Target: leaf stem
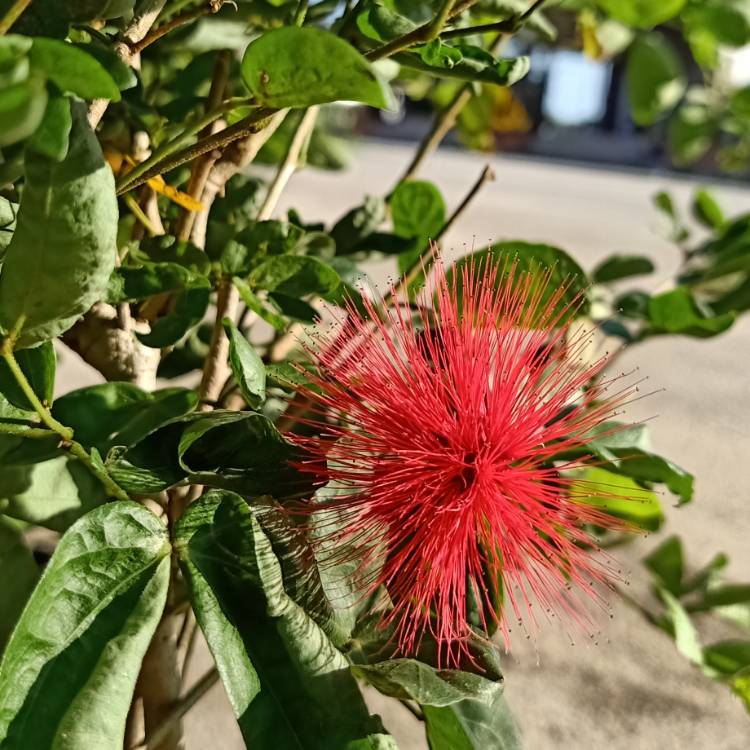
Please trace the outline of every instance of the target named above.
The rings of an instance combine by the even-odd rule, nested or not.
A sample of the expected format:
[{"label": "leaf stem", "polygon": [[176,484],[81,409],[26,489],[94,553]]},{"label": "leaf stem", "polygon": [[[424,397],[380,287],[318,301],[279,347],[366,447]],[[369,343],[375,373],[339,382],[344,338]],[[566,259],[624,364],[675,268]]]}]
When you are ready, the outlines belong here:
[{"label": "leaf stem", "polygon": [[518,19],[514,17],[506,20],[467,27],[457,27],[443,31],[440,35],[440,39],[448,39],[485,33],[495,31],[505,33],[512,33],[516,31],[518,27]]},{"label": "leaf stem", "polygon": [[12,348],[12,338],[6,338],[3,344],[1,353],[17,383],[32,406],[39,416],[42,423],[61,438],[64,446],[70,453],[81,461],[101,482],[110,495],[120,500],[126,500],[130,497],[114,482],[104,468],[98,465],[82,445],[73,440],[74,432],[54,418],[48,408],[39,399],[15,357]]},{"label": "leaf stem", "polygon": [[32,0],[16,0],[8,10],[2,19],[0,19],[0,36],[5,35],[28,7]]},{"label": "leaf stem", "polygon": [[307,13],[309,5],[309,0],[300,0],[294,16],[293,21],[294,25],[298,26],[302,26],[305,20]]}]

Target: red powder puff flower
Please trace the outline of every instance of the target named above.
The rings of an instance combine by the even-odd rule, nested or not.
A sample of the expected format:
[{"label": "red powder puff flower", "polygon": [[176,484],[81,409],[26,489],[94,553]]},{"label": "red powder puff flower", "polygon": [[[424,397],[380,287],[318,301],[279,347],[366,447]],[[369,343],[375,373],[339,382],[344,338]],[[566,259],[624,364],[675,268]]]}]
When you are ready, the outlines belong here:
[{"label": "red powder puff flower", "polygon": [[629,395],[629,391],[606,397],[606,382],[591,386],[599,377],[606,360],[587,365],[582,358],[589,336],[570,333],[565,324],[576,304],[566,306],[567,285],[554,289],[549,282],[511,268],[500,271],[467,263],[449,279],[439,263],[432,294],[423,293],[418,310],[400,305],[387,309],[366,300],[364,311],[349,303],[343,318],[307,349],[313,364],[312,385],[301,394],[312,403],[312,418],[302,421],[315,427],[316,437],[294,437],[305,457],[297,467],[338,488],[324,503],[346,521],[327,534],[327,547],[352,548],[370,557],[368,569],[378,572],[366,581],[366,594],[383,585],[392,604],[383,623],[393,627],[400,652],[412,655],[429,632],[438,644],[441,661],[456,664],[472,633],[469,611],[485,631],[499,626],[507,639],[509,608],[515,616],[532,615],[532,601],[549,611],[578,612],[569,592],[573,583],[591,593],[594,582],[607,582],[610,568],[591,549],[596,546],[586,527],[622,528],[622,523],[584,501],[581,495],[607,497],[607,487],[582,487],[569,474],[576,465],[553,458],[583,446]]}]

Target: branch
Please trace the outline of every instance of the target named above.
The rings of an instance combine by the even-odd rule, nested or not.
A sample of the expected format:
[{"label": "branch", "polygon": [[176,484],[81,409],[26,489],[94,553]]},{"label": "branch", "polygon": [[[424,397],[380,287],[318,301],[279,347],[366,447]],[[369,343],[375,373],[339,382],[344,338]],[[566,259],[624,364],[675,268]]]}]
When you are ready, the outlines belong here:
[{"label": "branch", "polygon": [[[132,65],[137,56],[133,54],[132,46],[142,40],[154,23],[166,4],[166,0],[143,0],[136,11],[134,16],[122,34],[122,40],[115,45],[114,51],[126,65]],[[89,104],[88,115],[89,123],[93,129],[99,124],[110,102],[108,99],[96,99]]]},{"label": "branch", "polygon": [[415,283],[423,273],[427,271],[435,260],[439,252],[439,242],[461,217],[478,193],[487,183],[495,180],[495,173],[490,165],[486,165],[479,177],[463,200],[444,224],[428,247],[398,285],[392,289],[384,298],[384,303],[386,307],[394,301],[397,288],[407,290]]},{"label": "branch", "polygon": [[172,709],[144,742],[129,749],[132,750],[152,750],[157,747],[162,740],[169,735],[172,725],[182,719],[219,680],[219,675],[216,669],[212,667],[194,686]]},{"label": "branch", "polygon": [[32,0],[16,0],[8,10],[2,19],[0,19],[0,36],[5,35],[28,7]]},{"label": "branch", "polygon": [[375,61],[388,57],[417,44],[422,44],[436,39],[451,16],[456,0],[443,0],[436,16],[428,22],[408,33],[390,41],[382,46],[368,52],[365,56],[368,60]]},{"label": "branch", "polygon": [[[217,56],[214,67],[211,85],[206,104],[206,112],[211,112],[219,108],[225,95],[231,66],[231,53],[227,50],[221,50]],[[200,201],[210,172],[220,154],[212,152],[194,162],[186,191],[195,201]],[[188,241],[196,218],[196,212],[184,208],[180,215],[175,233],[179,241]],[[213,134],[213,128],[220,124],[215,122],[204,129],[200,134],[204,137]]]},{"label": "branch", "polygon": [[544,4],[546,0],[535,0],[529,8],[521,15],[520,20],[521,24],[525,21]]},{"label": "branch", "polygon": [[449,39],[453,38],[480,34],[494,31],[504,33],[512,33],[517,30],[519,24],[517,18],[512,18],[496,22],[468,27],[459,27],[443,31],[440,35],[440,39]]},{"label": "branch", "polygon": [[[471,99],[474,91],[472,83],[467,83],[459,89],[449,104],[435,116],[430,130],[424,138],[411,162],[400,179],[399,183],[414,177],[426,159],[435,152],[447,134],[454,126],[458,117],[463,109]],[[493,41],[488,48],[489,53],[495,54],[499,49],[504,39],[504,34],[500,33]]]},{"label": "branch", "polygon": [[[127,174],[130,179],[126,181],[118,188],[118,194],[134,189],[154,177],[160,175],[215,149],[220,149],[240,139],[258,132],[263,129],[266,121],[278,111],[270,108],[260,108],[233,125],[217,133],[202,139],[178,152],[170,155],[160,161],[154,156],[138,165],[138,167]],[[202,127],[209,122],[204,122]]]},{"label": "branch", "polygon": [[[199,397],[204,409],[208,406],[207,402],[216,402],[221,394],[221,390],[228,373],[227,359],[229,344],[222,322],[224,317],[236,318],[239,302],[239,293],[230,279],[223,279],[219,287],[216,314],[209,353],[206,360],[199,390]],[[298,165],[300,156],[314,125],[318,111],[318,106],[308,108],[303,116],[292,139],[286,156],[279,168],[257,217],[257,222],[269,219],[273,212],[283,191]]]},{"label": "branch", "polygon": [[131,45],[131,55],[137,55],[146,48],[172,31],[197,19],[203,16],[217,13],[224,4],[224,0],[208,0],[208,3],[204,7],[181,13],[162,25],[152,30],[142,39]]}]

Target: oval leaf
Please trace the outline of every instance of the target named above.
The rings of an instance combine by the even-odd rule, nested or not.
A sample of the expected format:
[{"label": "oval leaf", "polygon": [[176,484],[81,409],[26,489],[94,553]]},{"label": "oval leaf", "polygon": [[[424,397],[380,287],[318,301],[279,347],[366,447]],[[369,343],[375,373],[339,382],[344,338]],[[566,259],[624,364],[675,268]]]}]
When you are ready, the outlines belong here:
[{"label": "oval leaf", "polygon": [[278,108],[301,107],[343,100],[356,101],[382,108],[391,107],[392,93],[367,60],[351,45],[327,31],[316,28],[285,27],[267,32],[249,45],[242,60],[242,73],[244,81],[260,105]]},{"label": "oval leaf", "polygon": [[8,247],[0,278],[0,328],[17,334],[16,347],[24,348],[54,337],[66,330],[103,295],[115,262],[118,213],[112,172],[104,160],[99,144],[87,121],[85,107],[77,105],[73,107],[73,122],[68,153],[64,161],[58,162],[30,153],[26,154],[26,182],[18,214],[16,230]]},{"label": "oval leaf", "polygon": [[0,665],[0,746],[49,750],[93,750],[122,747],[126,721],[140,665],[164,607],[169,580],[169,544],[166,528],[149,510],[135,503],[120,502],[101,507],[77,522],[63,537],[18,623]]}]

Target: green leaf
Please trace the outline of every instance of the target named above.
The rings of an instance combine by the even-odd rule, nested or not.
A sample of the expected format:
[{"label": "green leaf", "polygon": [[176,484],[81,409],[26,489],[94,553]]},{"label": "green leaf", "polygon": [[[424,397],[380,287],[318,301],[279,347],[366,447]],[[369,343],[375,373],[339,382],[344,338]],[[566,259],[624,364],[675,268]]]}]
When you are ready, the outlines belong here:
[{"label": "green leaf", "polygon": [[597,4],[613,18],[629,26],[647,29],[658,25],[677,15],[686,4],[686,0],[596,0]]},{"label": "green leaf", "polygon": [[64,162],[56,162],[30,153],[26,154],[26,180],[19,210],[16,229],[7,251],[0,276],[0,328],[18,333],[16,344],[20,349],[53,338],[71,327],[77,318],[102,297],[115,262],[118,213],[112,172],[104,160],[99,144],[87,121],[85,107],[77,103],[73,107],[73,123],[68,154]]},{"label": "green leaf", "polygon": [[222,322],[230,344],[229,359],[232,372],[248,405],[254,408],[262,404],[265,399],[266,373],[263,361],[252,346],[237,328],[231,319],[225,318]]},{"label": "green leaf", "polygon": [[141,343],[151,348],[162,348],[174,345],[178,342],[195,326],[203,320],[210,301],[211,288],[207,280],[201,280],[178,294],[176,298],[173,311],[154,322],[149,333],[140,333],[136,332],[136,336]]},{"label": "green leaf", "polygon": [[317,258],[286,254],[269,258],[256,267],[247,279],[252,287],[293,297],[299,297],[309,295],[318,295],[325,298],[337,290],[341,283],[340,277],[332,267]]},{"label": "green leaf", "polygon": [[686,335],[701,338],[707,338],[724,332],[732,325],[735,319],[735,314],[730,312],[714,316],[708,315],[702,311],[689,291],[684,287],[679,287],[671,291],[650,298],[648,308],[648,316],[651,326],[651,330],[655,333],[666,333]]},{"label": "green leaf", "polygon": [[154,295],[183,290],[201,282],[204,278],[180,264],[171,262],[147,262],[136,267],[130,266],[124,266],[114,270],[108,282],[107,295],[107,301],[113,304],[129,301],[138,301]]},{"label": "green leaf", "polygon": [[485,750],[489,748],[493,750],[521,750],[521,742],[518,731],[503,695],[499,694],[490,706],[478,699],[468,699],[443,708],[424,705],[423,711],[430,750]]},{"label": "green leaf", "polygon": [[674,163],[680,166],[689,165],[698,161],[706,155],[712,146],[719,131],[720,122],[713,108],[701,105],[689,104],[683,104],[671,118],[669,122],[668,135],[670,154]]},{"label": "green leaf", "polygon": [[330,233],[336,244],[336,252],[340,255],[353,252],[362,241],[371,235],[383,224],[387,217],[387,208],[385,200],[379,196],[366,196],[363,204],[352,209],[335,223]]},{"label": "green leaf", "polygon": [[439,190],[432,182],[409,180],[400,183],[394,191],[390,200],[391,215],[395,234],[405,238],[418,238],[425,241],[435,238],[445,223],[446,211],[445,203]]},{"label": "green leaf", "polygon": [[43,156],[55,161],[63,161],[67,155],[70,133],[72,126],[72,118],[69,99],[61,96],[56,96],[49,99],[43,120],[29,140],[28,144],[30,148]]},{"label": "green leaf", "polygon": [[182,388],[169,388],[147,392],[132,384],[123,382],[112,382],[92,386],[73,391],[56,400],[52,412],[54,417],[74,431],[75,439],[88,448],[95,448],[104,456],[112,446],[132,446],[156,429],[173,419],[190,413],[197,407],[198,397],[194,390]]},{"label": "green leaf", "polygon": [[576,502],[591,505],[611,515],[625,520],[647,530],[658,530],[664,519],[659,501],[655,493],[642,487],[631,478],[613,473],[601,468],[590,468],[581,472],[570,493]]},{"label": "green leaf", "polygon": [[245,52],[241,66],[243,79],[259,105],[278,108],[302,107],[344,100],[361,102],[379,108],[392,108],[393,94],[368,61],[351,45],[327,31],[318,28],[289,26],[267,32],[251,43]]},{"label": "green leaf", "polygon": [[176,546],[190,589],[195,613],[215,658],[247,746],[318,750],[395,750],[396,744],[386,735],[378,718],[370,717],[343,655],[334,647],[319,626],[287,593],[281,566],[267,535],[243,498],[228,492],[211,492],[189,507],[176,529]]},{"label": "green leaf", "polygon": [[700,637],[689,616],[678,600],[668,591],[661,589],[659,593],[665,605],[675,643],[681,654],[694,664],[699,665],[703,664],[703,653],[700,641]]},{"label": "green leaf", "polygon": [[309,490],[309,481],[303,481],[287,463],[298,455],[268,418],[258,413],[215,410],[210,413],[197,413],[171,421],[151,433],[127,451],[111,451],[107,458],[107,463],[116,481],[127,490],[146,494],[159,492],[172,486],[191,474],[201,484],[229,489],[251,495],[268,494],[279,496]]},{"label": "green leaf", "polygon": [[[35,393],[42,403],[48,405],[52,405],[55,380],[56,364],[56,357],[53,344],[46,341],[43,345],[30,349],[25,349],[15,352],[15,357]],[[4,359],[0,359],[0,391],[11,404],[20,409],[27,411],[34,411],[33,407],[20,387]]]},{"label": "green leaf", "polygon": [[[578,314],[585,314],[588,309],[588,303],[585,296],[588,289],[589,283],[585,273],[575,260],[563,250],[549,245],[528,243],[521,241],[505,241],[463,257],[447,270],[449,280],[468,264],[475,263],[479,277],[491,264],[498,268],[497,278],[499,283],[505,283],[512,268],[516,269],[515,279],[520,278],[522,274],[529,273],[541,283],[542,278],[549,278],[538,305],[542,310],[560,289],[564,287],[564,292],[555,308],[554,313],[562,315],[557,324],[562,325]],[[461,284],[459,275],[458,287]]]},{"label": "green leaf", "polygon": [[626,69],[626,85],[633,118],[638,125],[644,126],[653,124],[663,115],[674,108],[682,98],[686,90],[686,79],[680,59],[668,41],[662,34],[655,32],[639,36],[630,48]]},{"label": "green leaf", "polygon": [[707,189],[698,189],[694,195],[692,208],[694,217],[705,227],[712,230],[720,230],[724,225],[726,221],[725,217],[721,208],[714,196]]},{"label": "green leaf", "polygon": [[1,653],[36,583],[40,572],[31,551],[25,543],[22,532],[18,526],[0,515],[0,586],[3,592],[3,605],[0,609],[0,653]]},{"label": "green leaf", "polygon": [[62,532],[86,512],[104,503],[108,498],[100,481],[80,462],[58,451],[53,451],[53,457],[33,462],[10,462],[7,455],[3,457],[3,464],[0,470],[0,512],[11,517]]},{"label": "green leaf", "polygon": [[62,93],[70,93],[86,100],[100,98],[118,102],[121,98],[119,89],[109,73],[95,58],[76,46],[62,41],[40,37],[35,37],[29,54],[32,68],[53,82]]},{"label": "green leaf", "polygon": [[286,319],[269,309],[244,280],[237,277],[233,277],[232,281],[245,305],[262,319],[268,323],[275,329],[280,332],[285,332],[287,328],[287,323]]},{"label": "green leaf", "polygon": [[370,665],[356,665],[351,668],[355,676],[365,679],[383,694],[402,700],[413,700],[423,706],[445,707],[467,699],[476,699],[491,706],[497,696],[502,693],[503,685],[502,681],[493,681],[479,675],[457,670],[439,670],[415,659],[399,658],[380,662]]},{"label": "green leaf", "polygon": [[166,599],[170,567],[169,556],[170,548],[166,526],[141,504],[120,501],[100,508],[83,518],[65,534],[24,611],[9,642],[0,667],[0,746],[49,750],[92,750],[123,747],[126,720],[142,659],[161,616]]},{"label": "green leaf", "polygon": [[31,76],[26,80],[0,89],[0,147],[11,145],[27,138],[33,134],[43,120],[47,106],[48,96],[44,79],[37,76]]},{"label": "green leaf", "polygon": [[644,564],[665,588],[675,596],[681,595],[684,572],[684,558],[682,544],[678,537],[672,536],[663,542],[643,560]]},{"label": "green leaf", "polygon": [[403,52],[393,56],[397,62],[441,78],[453,78],[472,82],[492,84],[503,86],[511,86],[526,76],[530,68],[530,59],[524,56],[520,57],[497,59],[485,49],[463,42],[451,46],[438,39],[420,47],[414,52]]},{"label": "green leaf", "polygon": [[113,50],[101,43],[96,39],[92,39],[91,43],[83,44],[76,44],[77,48],[85,52],[97,60],[100,64],[110,75],[120,91],[128,90],[134,87],[138,84],[138,78],[132,67],[124,62]]},{"label": "green leaf", "polygon": [[644,256],[631,256],[615,255],[608,258],[598,265],[592,273],[592,280],[597,283],[607,283],[639,275],[648,274],[654,272],[654,266],[651,260]]},{"label": "green leaf", "polygon": [[711,644],[703,649],[703,658],[706,665],[714,669],[721,674],[731,676],[745,669],[750,667],[750,640],[727,640]]}]

